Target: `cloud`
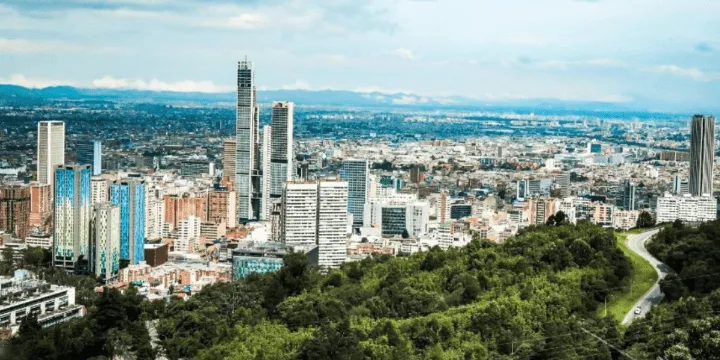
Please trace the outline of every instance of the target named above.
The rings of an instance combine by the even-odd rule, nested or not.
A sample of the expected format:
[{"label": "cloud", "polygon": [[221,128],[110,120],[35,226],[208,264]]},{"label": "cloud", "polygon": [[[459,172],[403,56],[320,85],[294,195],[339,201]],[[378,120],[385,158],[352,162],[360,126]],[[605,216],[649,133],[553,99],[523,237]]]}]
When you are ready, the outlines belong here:
[{"label": "cloud", "polygon": [[410,60],[414,60],[415,56],[414,52],[410,49],[406,48],[399,48],[395,50],[395,54],[403,58]]},{"label": "cloud", "polygon": [[125,79],[117,79],[110,76],[106,76],[102,78],[91,81],[92,87],[98,88],[121,89],[147,90],[152,91],[194,92],[212,93],[232,91],[233,87],[225,87],[216,85],[210,81],[197,81],[187,80],[172,82],[166,82],[155,79],[149,81]]},{"label": "cloud", "polygon": [[702,53],[708,53],[713,52],[714,49],[708,43],[704,42],[697,43],[694,47],[695,50]]},{"label": "cloud", "polygon": [[393,105],[394,104],[402,105],[421,104],[428,103],[429,99],[425,97],[418,97],[410,95],[404,95],[399,98],[396,98],[392,100]]},{"label": "cloud", "polygon": [[281,88],[284,90],[311,90],[312,88],[310,84],[304,81],[296,81],[295,83],[287,85],[283,85]]},{"label": "cloud", "polygon": [[4,38],[0,37],[0,53],[12,53],[16,54],[31,53],[49,53],[72,52],[114,53],[119,50],[111,47],[92,47],[68,42],[45,40],[37,40]]},{"label": "cloud", "polygon": [[649,67],[644,69],[645,71],[663,74],[669,74],[677,77],[686,78],[692,79],[696,81],[705,82],[720,80],[720,74],[718,73],[703,72],[703,71],[696,68],[685,68],[675,65],[661,65],[659,66]]},{"label": "cloud", "polygon": [[28,88],[43,88],[53,86],[69,85],[71,86],[76,84],[71,81],[49,80],[45,79],[29,78],[21,74],[13,74],[8,79],[0,78],[0,84],[9,84],[22,86]]}]

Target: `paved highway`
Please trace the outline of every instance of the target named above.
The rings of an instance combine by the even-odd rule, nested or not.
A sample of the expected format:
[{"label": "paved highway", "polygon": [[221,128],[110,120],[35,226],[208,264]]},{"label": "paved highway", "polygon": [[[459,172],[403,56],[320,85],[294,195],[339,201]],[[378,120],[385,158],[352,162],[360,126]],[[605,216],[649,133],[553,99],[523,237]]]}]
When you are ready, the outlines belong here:
[{"label": "paved highway", "polygon": [[[630,324],[635,318],[643,317],[649,312],[652,307],[660,302],[664,296],[660,290],[659,284],[659,280],[672,273],[672,269],[651,255],[645,247],[646,242],[660,230],[656,229],[639,234],[628,236],[627,244],[630,249],[648,261],[655,269],[659,276],[658,280],[637,302],[624,318],[623,325]],[[635,314],[635,310],[639,307],[641,309],[640,314]]]}]

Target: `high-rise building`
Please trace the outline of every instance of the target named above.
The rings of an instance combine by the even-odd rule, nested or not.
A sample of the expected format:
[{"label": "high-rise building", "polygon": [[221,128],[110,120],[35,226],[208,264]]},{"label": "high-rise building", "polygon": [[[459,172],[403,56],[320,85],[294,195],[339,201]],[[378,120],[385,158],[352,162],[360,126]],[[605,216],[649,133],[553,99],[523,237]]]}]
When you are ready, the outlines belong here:
[{"label": "high-rise building", "polygon": [[369,188],[369,168],[368,161],[363,159],[350,159],[343,161],[340,173],[341,178],[348,183],[348,207],[347,211],[353,215],[353,227],[359,227],[363,225],[364,211],[365,204],[368,202]]},{"label": "high-rise building", "polygon": [[426,202],[414,200],[386,199],[372,199],[366,204],[363,219],[363,223],[365,227],[379,226],[381,230],[382,235],[386,236],[403,235],[406,231],[409,236],[418,236],[427,233],[428,229],[430,212],[430,205]]},{"label": "high-rise building", "polygon": [[282,242],[289,246],[302,245],[315,245],[317,242],[317,206],[318,186],[316,182],[289,182],[285,184],[282,198],[281,217],[281,232]]},{"label": "high-rise building", "polygon": [[555,175],[555,182],[557,186],[560,191],[560,197],[563,198],[571,196],[571,186],[570,173],[563,173]]},{"label": "high-rise building", "polygon": [[109,201],[109,190],[110,182],[106,179],[95,177],[91,179],[91,202],[93,205],[97,203],[101,203]]},{"label": "high-rise building", "polygon": [[637,185],[630,181],[626,181],[624,185],[623,191],[622,206],[623,210],[636,210],[636,199],[635,194]]},{"label": "high-rise building", "polygon": [[410,175],[410,182],[413,183],[420,183],[425,181],[424,166],[419,164],[415,164],[411,166]]},{"label": "high-rise building", "polygon": [[26,237],[30,228],[31,198],[30,187],[22,185],[12,185],[0,187],[0,230],[4,231],[22,239]]},{"label": "high-rise building", "polygon": [[346,260],[347,248],[346,240],[347,236],[348,212],[347,214],[348,202],[348,183],[344,181],[330,180],[319,180],[318,185],[317,236],[318,256],[318,264],[324,268],[337,268]]},{"label": "high-rise building", "polygon": [[91,227],[91,245],[94,256],[92,264],[92,270],[95,275],[106,282],[110,282],[117,278],[120,265],[120,207],[117,205],[112,205],[108,202],[94,203]]},{"label": "high-rise building", "polygon": [[39,121],[38,126],[37,165],[37,180],[42,184],[53,184],[55,169],[59,166],[64,165],[65,161],[65,124],[61,121]]},{"label": "high-rise building", "polygon": [[52,195],[54,190],[52,186],[48,184],[34,183],[30,185],[30,207],[31,205],[29,223],[31,228],[36,228],[43,232],[51,232],[53,211],[52,202]]},{"label": "high-rise building", "polygon": [[227,177],[234,186],[235,182],[236,174],[236,139],[225,139],[223,143],[223,176]]},{"label": "high-rise building", "polygon": [[110,201],[112,205],[120,207],[120,259],[129,261],[129,264],[137,264],[143,260],[144,256],[145,224],[145,182],[141,180],[132,178],[115,181],[110,187]]},{"label": "high-rise building", "polygon": [[690,166],[690,182],[689,189],[691,195],[695,196],[712,195],[713,191],[713,171],[714,155],[715,125],[715,117],[709,116],[695,115],[691,121]]},{"label": "high-rise building", "polygon": [[272,129],[270,171],[270,198],[281,198],[284,182],[292,180],[293,175],[295,171],[293,163],[294,158],[293,151],[294,106],[292,102],[274,102],[272,106]]},{"label": "high-rise building", "polygon": [[170,224],[173,229],[178,229],[179,222],[190,216],[195,216],[199,217],[201,222],[208,222],[208,191],[201,191],[199,192],[187,192],[179,194],[167,195],[164,196],[164,222]]},{"label": "high-rise building", "polygon": [[97,176],[101,174],[102,170],[102,148],[101,141],[97,140],[89,142],[81,142],[77,144],[76,148],[77,158],[77,162],[83,164],[92,164],[92,170],[93,176]]},{"label": "high-rise building", "polygon": [[281,217],[281,231],[282,241],[289,246],[307,246],[318,245],[318,262],[321,267],[332,268],[339,266],[346,259],[346,244],[348,215],[347,210],[348,186],[347,182],[330,179],[323,179],[318,181],[306,182],[286,182],[283,190]]},{"label": "high-rise building", "polygon": [[237,226],[236,205],[236,196],[234,191],[230,191],[226,188],[215,188],[209,192],[208,201],[208,221],[217,224],[224,224],[228,228],[234,228]]},{"label": "high-rise building", "polygon": [[676,195],[683,195],[688,194],[690,193],[689,186],[689,180],[686,178],[682,178],[678,175],[675,175],[673,178],[672,193]]},{"label": "high-rise building", "polygon": [[75,269],[80,259],[87,260],[91,257],[89,243],[91,212],[91,165],[62,165],[56,167],[54,179],[54,197],[55,201],[53,259],[54,266],[61,267],[70,270]]},{"label": "high-rise building", "polygon": [[200,240],[201,228],[201,222],[199,217],[195,216],[191,216],[179,222],[178,237],[174,242],[174,251],[185,252],[192,252],[197,248]]},{"label": "high-rise building", "polygon": [[263,178],[262,185],[262,200],[261,219],[266,220],[270,219],[272,208],[270,192],[271,176],[271,164],[272,142],[272,130],[271,126],[265,125],[262,130],[261,153],[261,162]]},{"label": "high-rise building", "polygon": [[254,71],[252,67],[252,63],[246,60],[238,62],[237,81],[236,143],[236,190],[238,198],[237,204],[238,208],[237,215],[241,221],[255,220],[260,218],[262,204],[262,172],[259,168],[258,156],[259,140],[259,109],[256,102],[256,91],[254,83]]}]

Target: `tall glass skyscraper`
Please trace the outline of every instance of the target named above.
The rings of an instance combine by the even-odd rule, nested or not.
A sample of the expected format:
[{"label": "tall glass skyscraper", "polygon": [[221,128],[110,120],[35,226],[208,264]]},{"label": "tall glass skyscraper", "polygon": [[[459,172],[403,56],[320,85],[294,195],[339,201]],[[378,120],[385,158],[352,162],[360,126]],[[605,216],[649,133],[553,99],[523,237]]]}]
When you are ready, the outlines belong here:
[{"label": "tall glass skyscraper", "polygon": [[91,189],[90,184],[91,174],[90,165],[65,165],[56,167],[54,179],[55,208],[54,221],[53,260],[54,266],[71,270],[75,269],[78,261],[81,257],[92,262],[91,255],[89,251],[89,229],[91,213]]},{"label": "tall glass skyscraper", "polygon": [[254,83],[254,72],[251,62],[246,60],[238,62],[237,81],[236,137],[236,188],[238,199],[237,204],[238,208],[237,215],[241,221],[255,220],[261,218],[262,204],[262,171],[259,161],[259,109],[256,102],[256,91]]},{"label": "tall glass skyscraper", "polygon": [[110,201],[112,205],[120,207],[120,258],[124,260],[128,260],[130,264],[137,264],[144,260],[145,218],[145,183],[137,179],[124,179],[126,180],[115,181],[110,188]]},{"label": "tall glass skyscraper", "polygon": [[714,151],[715,127],[715,117],[709,116],[695,115],[691,121],[690,168],[689,190],[692,196],[712,195],[713,191],[713,173]]},{"label": "tall glass skyscraper", "polygon": [[364,211],[364,207],[368,200],[369,186],[369,165],[367,160],[361,159],[348,159],[343,162],[340,174],[341,179],[348,183],[348,212],[353,215],[353,227],[359,227],[363,225]]},{"label": "tall glass skyscraper", "polygon": [[293,150],[293,144],[294,138],[293,134],[294,122],[294,104],[291,102],[274,102],[272,106],[272,124],[270,176],[270,197],[276,199],[282,197],[283,186],[286,181],[290,181],[295,171],[293,164],[294,157]]},{"label": "tall glass skyscraper", "polygon": [[102,170],[102,165],[101,161],[102,155],[102,149],[101,141],[96,140],[89,142],[82,142],[78,143],[76,147],[77,157],[77,162],[83,164],[92,164],[92,172],[94,176],[100,175]]}]

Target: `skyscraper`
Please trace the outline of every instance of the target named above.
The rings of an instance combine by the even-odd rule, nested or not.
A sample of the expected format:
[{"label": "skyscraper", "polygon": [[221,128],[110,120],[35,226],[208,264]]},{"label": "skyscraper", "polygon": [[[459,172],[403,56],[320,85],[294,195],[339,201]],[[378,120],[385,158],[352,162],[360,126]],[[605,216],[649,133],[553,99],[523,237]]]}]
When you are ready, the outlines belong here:
[{"label": "skyscraper", "polygon": [[623,189],[622,208],[625,210],[636,210],[636,199],[635,201],[636,184],[630,181],[626,181]]},{"label": "skyscraper", "polygon": [[714,152],[715,118],[711,116],[694,115],[691,121],[690,165],[690,179],[689,189],[692,196],[712,195],[713,191],[713,172]]},{"label": "skyscraper", "polygon": [[129,261],[130,264],[137,264],[144,259],[145,219],[145,183],[141,179],[128,179],[116,181],[110,186],[110,201],[112,205],[120,207],[120,258]]},{"label": "skyscraper", "polygon": [[93,207],[91,230],[91,245],[94,256],[92,267],[93,274],[107,282],[116,278],[119,270],[120,252],[120,207],[116,205],[112,206],[109,202],[95,203]]},{"label": "skyscraper", "polygon": [[38,123],[37,174],[37,180],[43,184],[53,184],[54,174],[56,167],[65,163],[65,124],[61,121],[41,121]]},{"label": "skyscraper", "polygon": [[270,171],[270,198],[281,198],[284,183],[291,180],[295,171],[293,164],[294,157],[293,150],[294,105],[292,102],[274,102],[272,106],[272,125]]},{"label": "skyscraper", "polygon": [[353,215],[353,227],[359,227],[363,225],[363,217],[365,204],[368,202],[369,184],[368,180],[369,176],[369,166],[367,160],[361,159],[348,159],[343,162],[340,174],[341,179],[348,183],[348,207],[347,211]]},{"label": "skyscraper", "polygon": [[30,190],[29,186],[19,185],[0,186],[0,230],[7,232],[21,239],[25,238],[30,228],[31,198]]},{"label": "skyscraper", "polygon": [[289,182],[285,184],[282,198],[281,217],[280,221],[281,225],[280,235],[282,240],[285,244],[290,246],[299,245],[313,245],[317,243],[317,203],[318,186],[316,182]]},{"label": "skyscraper", "polygon": [[77,162],[81,164],[92,164],[92,172],[94,176],[100,175],[102,171],[102,159],[101,141],[96,140],[94,141],[79,142],[76,147],[77,158]]},{"label": "skyscraper", "polygon": [[261,193],[262,176],[257,157],[258,143],[259,109],[256,104],[254,80],[254,72],[251,62],[246,60],[238,62],[237,81],[236,139],[236,190],[238,198],[237,204],[238,208],[237,215],[241,221],[245,221],[258,219],[261,209],[262,191]]},{"label": "skyscraper", "polygon": [[225,139],[223,143],[223,175],[228,178],[234,187],[236,176],[236,143],[235,139]]},{"label": "skyscraper", "polygon": [[263,177],[262,188],[262,200],[261,219],[266,220],[270,219],[272,208],[270,195],[271,167],[272,139],[272,130],[271,126],[265,125],[262,130],[261,153],[261,161]]},{"label": "skyscraper", "polygon": [[54,226],[53,260],[54,266],[60,267],[73,271],[81,257],[86,261],[91,256],[89,246],[89,229],[91,217],[91,188],[90,184],[91,172],[90,165],[62,165],[56,167],[54,181],[54,195],[55,203]]}]

